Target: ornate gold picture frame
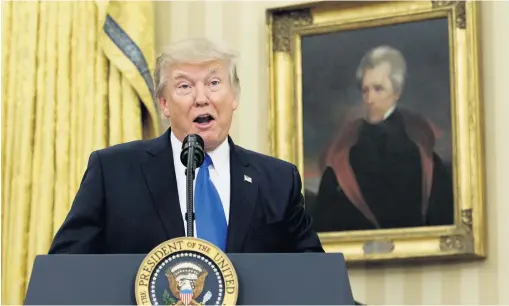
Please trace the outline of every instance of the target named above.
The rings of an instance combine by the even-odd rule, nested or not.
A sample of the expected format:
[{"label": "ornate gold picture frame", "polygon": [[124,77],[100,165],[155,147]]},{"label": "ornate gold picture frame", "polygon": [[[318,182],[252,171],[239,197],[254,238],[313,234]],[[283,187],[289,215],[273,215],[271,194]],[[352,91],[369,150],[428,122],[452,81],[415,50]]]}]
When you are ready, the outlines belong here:
[{"label": "ornate gold picture frame", "polygon": [[348,262],[355,262],[418,258],[485,258],[484,203],[485,199],[482,115],[478,60],[477,5],[474,1],[352,2],[314,2],[296,6],[275,8],[267,10],[270,82],[270,149],[272,155],[296,164],[301,174],[306,203],[326,252],[343,252]]}]

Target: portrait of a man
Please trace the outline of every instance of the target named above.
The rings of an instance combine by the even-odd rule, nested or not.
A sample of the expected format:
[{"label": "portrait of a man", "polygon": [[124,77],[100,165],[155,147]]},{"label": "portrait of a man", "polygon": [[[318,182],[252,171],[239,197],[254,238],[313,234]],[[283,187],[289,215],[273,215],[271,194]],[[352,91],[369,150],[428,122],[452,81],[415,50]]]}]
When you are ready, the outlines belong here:
[{"label": "portrait of a man", "polygon": [[[426,88],[425,80],[433,78],[433,68],[423,72],[422,76],[424,80],[418,81],[420,71],[410,70],[407,60],[400,49],[389,43],[380,43],[367,48],[352,72],[359,101],[340,108],[339,128],[332,130],[321,154],[315,157],[318,161],[314,163],[320,174],[315,179],[316,184],[315,191],[306,190],[316,230],[322,232],[376,229],[385,229],[454,224],[454,203],[452,173],[450,160],[445,162],[437,152],[437,141],[445,134],[450,135],[450,119],[442,114],[450,107],[447,100],[448,88],[435,92],[445,100],[434,98],[426,104],[415,87]],[[448,76],[446,63],[425,63],[427,50],[421,49],[422,56],[417,53],[411,54],[412,64],[420,60],[423,67],[427,64],[436,66]],[[414,79],[410,89],[406,87],[409,74]],[[450,156],[450,139],[445,154]],[[306,138],[304,138],[304,153],[306,156]],[[311,105],[310,99],[303,102]],[[413,103],[408,100],[416,100],[420,103]],[[441,74],[437,79],[445,79]],[[431,119],[423,113],[430,114]]]}]

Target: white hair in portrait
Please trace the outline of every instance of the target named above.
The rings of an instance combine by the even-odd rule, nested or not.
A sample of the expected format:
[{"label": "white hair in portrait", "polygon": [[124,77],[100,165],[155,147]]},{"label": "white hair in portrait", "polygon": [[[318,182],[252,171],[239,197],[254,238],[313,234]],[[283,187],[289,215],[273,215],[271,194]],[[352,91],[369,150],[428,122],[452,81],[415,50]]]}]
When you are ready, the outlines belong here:
[{"label": "white hair in portrait", "polygon": [[383,45],[374,48],[367,52],[361,60],[361,61],[356,72],[356,77],[359,84],[362,84],[363,77],[366,69],[371,69],[385,63],[389,64],[391,73],[389,77],[393,86],[394,91],[397,93],[401,93],[404,86],[407,70],[406,60],[400,51],[392,47]]}]

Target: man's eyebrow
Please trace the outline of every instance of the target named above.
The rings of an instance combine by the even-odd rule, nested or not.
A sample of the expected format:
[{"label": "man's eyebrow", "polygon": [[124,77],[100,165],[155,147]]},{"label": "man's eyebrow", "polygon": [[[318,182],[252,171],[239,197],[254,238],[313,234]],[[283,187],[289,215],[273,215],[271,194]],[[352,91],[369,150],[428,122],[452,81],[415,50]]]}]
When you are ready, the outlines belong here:
[{"label": "man's eyebrow", "polygon": [[[184,79],[191,80],[191,78],[187,73],[180,71],[178,71],[173,77],[173,79]],[[218,68],[215,67],[215,68],[210,69],[206,76],[207,77],[208,77],[219,74],[218,73]]]},{"label": "man's eyebrow", "polygon": [[207,76],[211,76],[217,74],[217,68],[212,68],[207,75]]},{"label": "man's eyebrow", "polygon": [[172,78],[177,79],[184,79],[182,78],[188,79],[190,78],[189,75],[185,74],[187,73],[182,72],[179,72]]}]

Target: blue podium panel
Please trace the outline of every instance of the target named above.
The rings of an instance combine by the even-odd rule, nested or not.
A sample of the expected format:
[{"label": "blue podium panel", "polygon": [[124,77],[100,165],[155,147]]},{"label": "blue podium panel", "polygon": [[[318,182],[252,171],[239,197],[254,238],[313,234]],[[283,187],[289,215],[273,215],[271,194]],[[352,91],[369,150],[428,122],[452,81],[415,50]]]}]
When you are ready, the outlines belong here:
[{"label": "blue podium panel", "polygon": [[[344,260],[343,254],[309,253],[299,253],[297,254],[228,254],[237,273],[239,285],[238,305],[355,305]],[[136,305],[134,285],[136,275],[145,255],[121,254],[123,255],[41,255],[36,257],[25,301],[25,305]]]}]

